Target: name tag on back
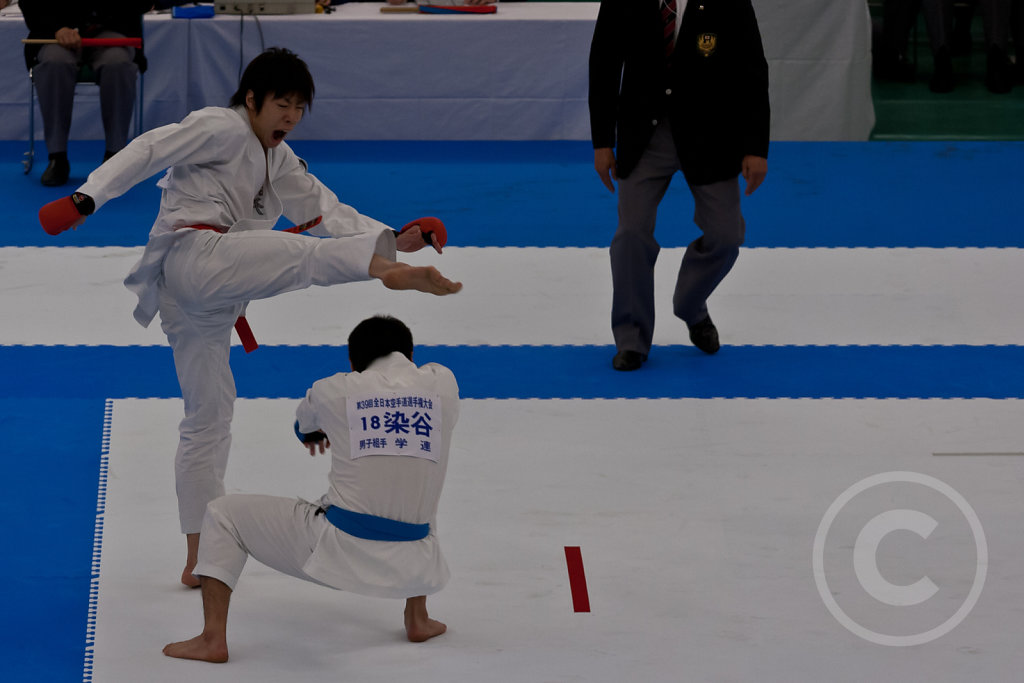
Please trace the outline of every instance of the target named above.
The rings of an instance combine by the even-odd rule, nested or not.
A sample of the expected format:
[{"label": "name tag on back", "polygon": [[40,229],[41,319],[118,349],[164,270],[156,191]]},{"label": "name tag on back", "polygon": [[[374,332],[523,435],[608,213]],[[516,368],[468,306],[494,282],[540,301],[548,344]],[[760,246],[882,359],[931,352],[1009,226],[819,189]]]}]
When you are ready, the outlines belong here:
[{"label": "name tag on back", "polygon": [[350,434],[350,451],[352,459],[373,455],[392,455],[423,458],[434,462],[438,461],[441,445],[442,407],[440,395],[427,393],[376,392],[349,397],[347,411]]}]

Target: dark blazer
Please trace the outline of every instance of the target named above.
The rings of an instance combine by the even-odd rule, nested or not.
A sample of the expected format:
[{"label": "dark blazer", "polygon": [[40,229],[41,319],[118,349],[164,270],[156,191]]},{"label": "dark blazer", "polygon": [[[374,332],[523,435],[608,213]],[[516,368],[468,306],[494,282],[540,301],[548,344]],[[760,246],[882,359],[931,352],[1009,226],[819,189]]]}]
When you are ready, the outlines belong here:
[{"label": "dark blazer", "polygon": [[659,0],[602,0],[590,52],[589,102],[593,147],[617,147],[616,173],[626,178],[642,156],[658,121],[668,117],[684,174],[689,184],[707,184],[733,178],[740,172],[743,156],[752,155],[768,158],[770,115],[768,88],[768,68],[756,19],[750,0],[689,0],[670,64],[663,53],[663,26]]},{"label": "dark blazer", "polygon": [[[142,37],[142,17],[153,5],[153,0],[20,0],[19,5],[29,30],[29,38],[53,38],[60,27],[77,28],[82,38],[93,37],[103,30],[111,30],[129,37]],[[27,68],[33,68],[41,45],[25,45],[25,56]],[[142,50],[136,50],[134,60],[139,66],[140,71],[145,71],[146,61]]]}]

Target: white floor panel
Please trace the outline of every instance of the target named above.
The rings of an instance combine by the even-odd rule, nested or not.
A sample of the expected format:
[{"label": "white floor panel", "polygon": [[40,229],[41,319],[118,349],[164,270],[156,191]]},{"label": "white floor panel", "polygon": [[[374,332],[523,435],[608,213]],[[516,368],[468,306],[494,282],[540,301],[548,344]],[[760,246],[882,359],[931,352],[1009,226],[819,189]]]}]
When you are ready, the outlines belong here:
[{"label": "white floor panel", "polygon": [[[1024,336],[1024,298],[1007,294],[1024,289],[1024,249],[809,249],[744,249],[736,266],[709,303],[726,344],[1018,344]],[[426,250],[402,258],[414,263],[436,263],[447,276],[464,281],[465,290],[454,297],[439,298],[416,293],[394,293],[373,282],[306,290],[251,304],[248,317],[259,342],[271,345],[342,344],[354,323],[379,311],[394,314],[409,324],[418,343],[460,345],[513,344],[610,344],[609,318],[611,287],[607,250],[594,248],[450,248],[441,257]],[[0,344],[66,344],[157,345],[166,343],[157,323],[143,330],[130,316],[135,298],[120,284],[141,251],[127,248],[0,248],[0,318],[19,322],[0,328]],[[658,326],[655,344],[688,344],[685,327],[671,316],[671,293],[682,249],[665,249],[656,272]]]},{"label": "white floor panel", "polygon": [[[220,666],[167,659],[159,652],[164,643],[198,634],[201,624],[199,593],[175,586],[185,547],[177,529],[171,469],[180,405],[176,400],[115,400],[96,634],[95,681],[397,681],[409,676],[425,682],[652,681],[909,681],[1014,680],[1019,677],[1019,635],[1024,629],[1024,584],[1020,579],[1024,550],[1019,541],[1024,458],[1013,456],[934,457],[935,452],[1019,452],[1024,450],[1020,401],[962,400],[768,400],[464,401],[438,524],[454,578],[430,603],[432,614],[450,625],[448,634],[419,646],[402,641],[400,601],[372,600],[304,584],[250,562],[233,599],[229,630],[230,663]],[[979,602],[960,625],[939,639],[913,647],[885,647],[856,637],[831,616],[816,588],[811,559],[815,536],[826,510],[845,490],[867,476],[907,470],[938,478],[960,492],[978,514],[988,545],[987,577]],[[850,615],[878,629],[910,633],[940,622],[960,604],[977,569],[977,545],[949,500],[924,487],[895,483],[867,492],[844,508],[829,534],[824,566],[832,593]],[[313,498],[323,491],[327,458],[309,459],[290,434],[294,400],[238,400],[228,489]],[[929,540],[899,531],[879,544],[875,562],[886,579],[901,586],[927,575],[941,588],[934,598],[914,607],[889,608],[865,593],[849,567],[857,531],[874,515],[893,508],[923,510],[940,524]],[[581,546],[593,612],[573,614],[563,551],[565,545]]]}]

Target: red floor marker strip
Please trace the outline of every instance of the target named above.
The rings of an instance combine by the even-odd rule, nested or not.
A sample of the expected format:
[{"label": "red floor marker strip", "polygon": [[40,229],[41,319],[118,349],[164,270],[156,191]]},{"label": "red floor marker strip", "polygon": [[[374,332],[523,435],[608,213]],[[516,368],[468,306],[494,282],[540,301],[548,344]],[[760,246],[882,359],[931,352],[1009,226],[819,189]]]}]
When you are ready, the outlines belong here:
[{"label": "red floor marker strip", "polygon": [[590,605],[580,547],[565,546],[565,552],[574,612],[590,612]]}]

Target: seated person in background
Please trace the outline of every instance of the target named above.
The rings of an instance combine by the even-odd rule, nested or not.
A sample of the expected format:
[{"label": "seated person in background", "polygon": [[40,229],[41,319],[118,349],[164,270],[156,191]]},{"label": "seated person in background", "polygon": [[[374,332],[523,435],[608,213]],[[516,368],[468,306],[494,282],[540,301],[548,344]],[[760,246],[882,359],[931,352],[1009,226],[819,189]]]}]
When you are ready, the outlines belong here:
[{"label": "seated person in background", "polygon": [[315,504],[298,499],[257,495],[229,495],[210,501],[205,513],[195,573],[200,576],[205,621],[203,633],[190,640],[169,644],[162,650],[167,656],[215,662],[227,662],[226,625],[229,601],[248,556],[290,576],[337,589],[377,597],[406,599],[404,619],[407,639],[417,643],[445,633],[446,625],[428,617],[425,596],[441,590],[450,574],[436,535],[436,512],[447,468],[452,432],[459,414],[458,387],[451,370],[437,364],[414,365],[412,333],[402,322],[389,316],[375,316],[359,323],[347,339],[351,373],[339,373],[315,382],[297,409],[295,431],[312,455],[332,450],[328,492]]},{"label": "seated person in background", "polygon": [[[881,30],[873,46],[875,77],[881,80],[914,82],[914,68],[905,57],[911,31],[919,13],[923,10],[934,62],[934,70],[929,82],[930,91],[937,93],[947,93],[953,91],[955,83],[952,56],[954,52],[954,0],[884,0]],[[985,85],[991,92],[1001,94],[1011,91],[1014,76],[1008,55],[1011,32],[1017,44],[1024,40],[1024,0],[975,0],[981,12],[985,35],[986,65]]]},{"label": "seated person in background", "polygon": [[101,111],[106,141],[104,161],[126,146],[136,92],[136,83],[138,72],[146,67],[142,52],[129,47],[82,48],[81,38],[109,38],[142,37],[142,15],[153,7],[153,0],[20,0],[20,5],[31,38],[56,39],[57,44],[25,45],[26,64],[32,71],[37,90],[49,161],[41,179],[42,185],[59,186],[68,182],[70,170],[67,154],[67,142],[70,128],[75,85],[80,67],[86,63],[95,72],[100,88]]},{"label": "seated person in background", "polygon": [[[985,85],[992,93],[1009,93],[1015,83],[1024,85],[1024,0],[978,0],[984,24],[987,63]],[[1016,65],[1012,63],[1009,57],[1011,38],[1016,58]]]}]

